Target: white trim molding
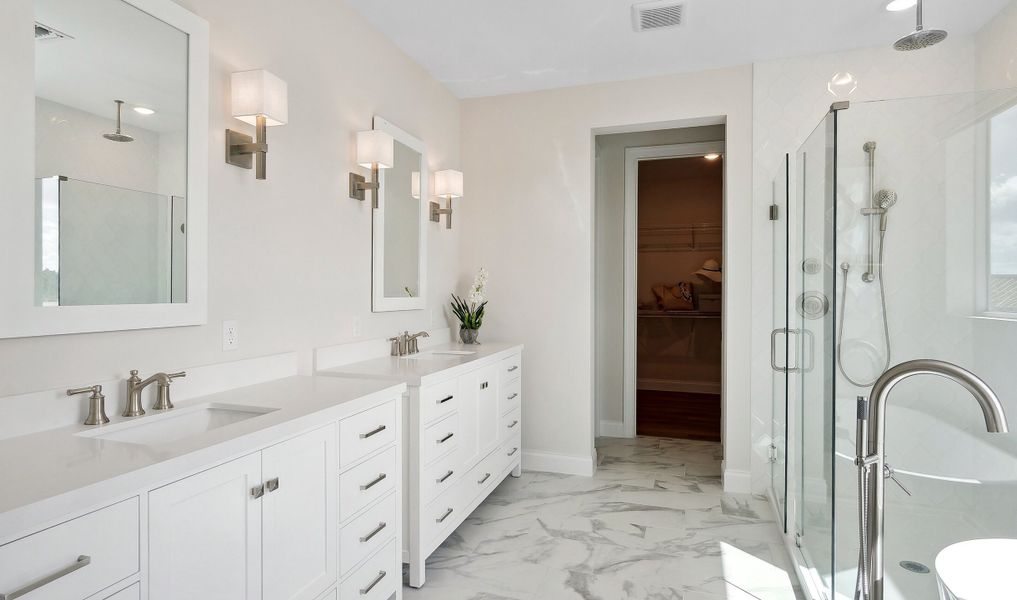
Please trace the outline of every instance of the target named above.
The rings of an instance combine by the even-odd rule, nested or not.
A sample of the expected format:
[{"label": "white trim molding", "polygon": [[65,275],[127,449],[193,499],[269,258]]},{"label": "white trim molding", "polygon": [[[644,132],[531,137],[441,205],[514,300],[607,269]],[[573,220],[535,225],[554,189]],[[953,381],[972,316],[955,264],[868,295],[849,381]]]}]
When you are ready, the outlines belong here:
[{"label": "white trim molding", "polygon": [[546,452],[529,451],[523,450],[522,465],[524,471],[532,471],[549,472],[589,477],[595,473],[596,455],[588,456],[577,456]]},{"label": "white trim molding", "polygon": [[622,421],[608,420],[601,420],[599,423],[598,435],[601,437],[605,437],[620,438],[629,437],[626,433],[625,425]]},{"label": "white trim molding", "polygon": [[751,493],[751,471],[729,469],[722,466],[722,473],[723,491],[726,493],[737,493],[746,494]]}]

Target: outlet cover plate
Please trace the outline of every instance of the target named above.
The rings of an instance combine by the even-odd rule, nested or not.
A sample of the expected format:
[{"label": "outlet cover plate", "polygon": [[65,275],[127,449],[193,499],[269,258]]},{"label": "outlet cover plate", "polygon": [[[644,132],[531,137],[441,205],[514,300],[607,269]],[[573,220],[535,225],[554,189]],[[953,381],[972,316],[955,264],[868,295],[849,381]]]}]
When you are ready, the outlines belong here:
[{"label": "outlet cover plate", "polygon": [[239,330],[238,321],[232,320],[222,322],[222,347],[223,351],[231,351],[239,349]]}]

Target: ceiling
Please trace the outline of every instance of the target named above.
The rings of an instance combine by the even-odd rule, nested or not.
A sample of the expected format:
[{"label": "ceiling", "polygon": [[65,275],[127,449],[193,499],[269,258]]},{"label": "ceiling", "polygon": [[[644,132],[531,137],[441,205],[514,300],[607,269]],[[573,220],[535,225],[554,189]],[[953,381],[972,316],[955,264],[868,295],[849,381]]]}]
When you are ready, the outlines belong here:
[{"label": "ceiling", "polygon": [[[639,33],[633,32],[629,0],[344,0],[362,13],[371,23],[460,98],[486,96],[731,66],[779,58],[890,44],[915,28],[914,10],[887,12],[885,0],[686,0],[686,23],[682,27]],[[955,37],[976,32],[1011,0],[925,0],[925,28],[945,28]]]}]

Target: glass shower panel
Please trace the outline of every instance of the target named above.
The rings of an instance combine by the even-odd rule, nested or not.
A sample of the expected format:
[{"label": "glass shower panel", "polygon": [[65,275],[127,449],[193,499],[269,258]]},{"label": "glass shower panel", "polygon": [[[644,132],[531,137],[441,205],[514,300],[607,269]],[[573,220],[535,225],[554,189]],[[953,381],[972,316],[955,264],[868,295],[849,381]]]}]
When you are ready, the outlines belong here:
[{"label": "glass shower panel", "polygon": [[[836,596],[852,598],[857,578],[857,487],[855,481],[855,397],[869,394],[872,380],[890,365],[921,357],[949,361],[974,372],[996,390],[1013,425],[1017,420],[1017,374],[1012,366],[1017,334],[1017,147],[1017,95],[1013,90],[851,104],[850,109],[838,113],[836,144],[837,168],[836,231],[837,252],[838,372],[829,389],[836,389],[832,478]],[[944,379],[925,376],[910,379],[893,388],[886,414],[886,458],[901,486],[888,481],[885,498],[884,559],[886,600],[938,597],[935,569],[936,554],[952,543],[973,538],[1017,536],[1017,435],[986,433],[980,410],[964,389]]]},{"label": "glass shower panel", "polygon": [[796,531],[802,555],[812,572],[814,581],[832,598],[834,571],[834,507],[835,483],[833,453],[834,394],[833,385],[835,246],[836,197],[837,185],[836,160],[837,112],[831,111],[800,148],[796,157],[796,178],[799,226],[798,241],[801,261],[793,269],[801,293],[790,299],[798,357],[797,400],[798,429],[796,437],[801,452],[797,453],[798,505],[796,512]]},{"label": "glass shower panel", "polygon": [[786,154],[781,161],[779,173],[772,183],[773,196],[771,207],[771,219],[773,227],[773,283],[775,291],[773,310],[773,330],[771,334],[771,364],[773,371],[771,438],[771,486],[782,530],[787,532],[787,485],[788,465],[787,456],[789,381],[789,315],[787,298],[789,287],[789,237],[790,233],[789,206],[789,158]]}]

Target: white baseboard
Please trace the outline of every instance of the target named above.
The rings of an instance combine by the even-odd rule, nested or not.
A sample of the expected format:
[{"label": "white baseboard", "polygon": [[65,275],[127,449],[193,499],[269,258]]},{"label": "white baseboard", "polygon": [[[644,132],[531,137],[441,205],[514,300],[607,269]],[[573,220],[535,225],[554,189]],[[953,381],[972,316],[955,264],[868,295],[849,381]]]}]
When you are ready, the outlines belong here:
[{"label": "white baseboard", "polygon": [[522,457],[522,468],[527,471],[537,471],[558,473],[591,477],[595,473],[595,456],[577,456],[546,452],[524,451]]},{"label": "white baseboard", "polygon": [[623,438],[628,437],[624,423],[622,421],[602,420],[599,423],[598,436],[604,437]]},{"label": "white baseboard", "polygon": [[722,466],[722,475],[723,489],[725,493],[737,493],[746,494],[751,493],[751,473],[748,471],[729,469]]}]

